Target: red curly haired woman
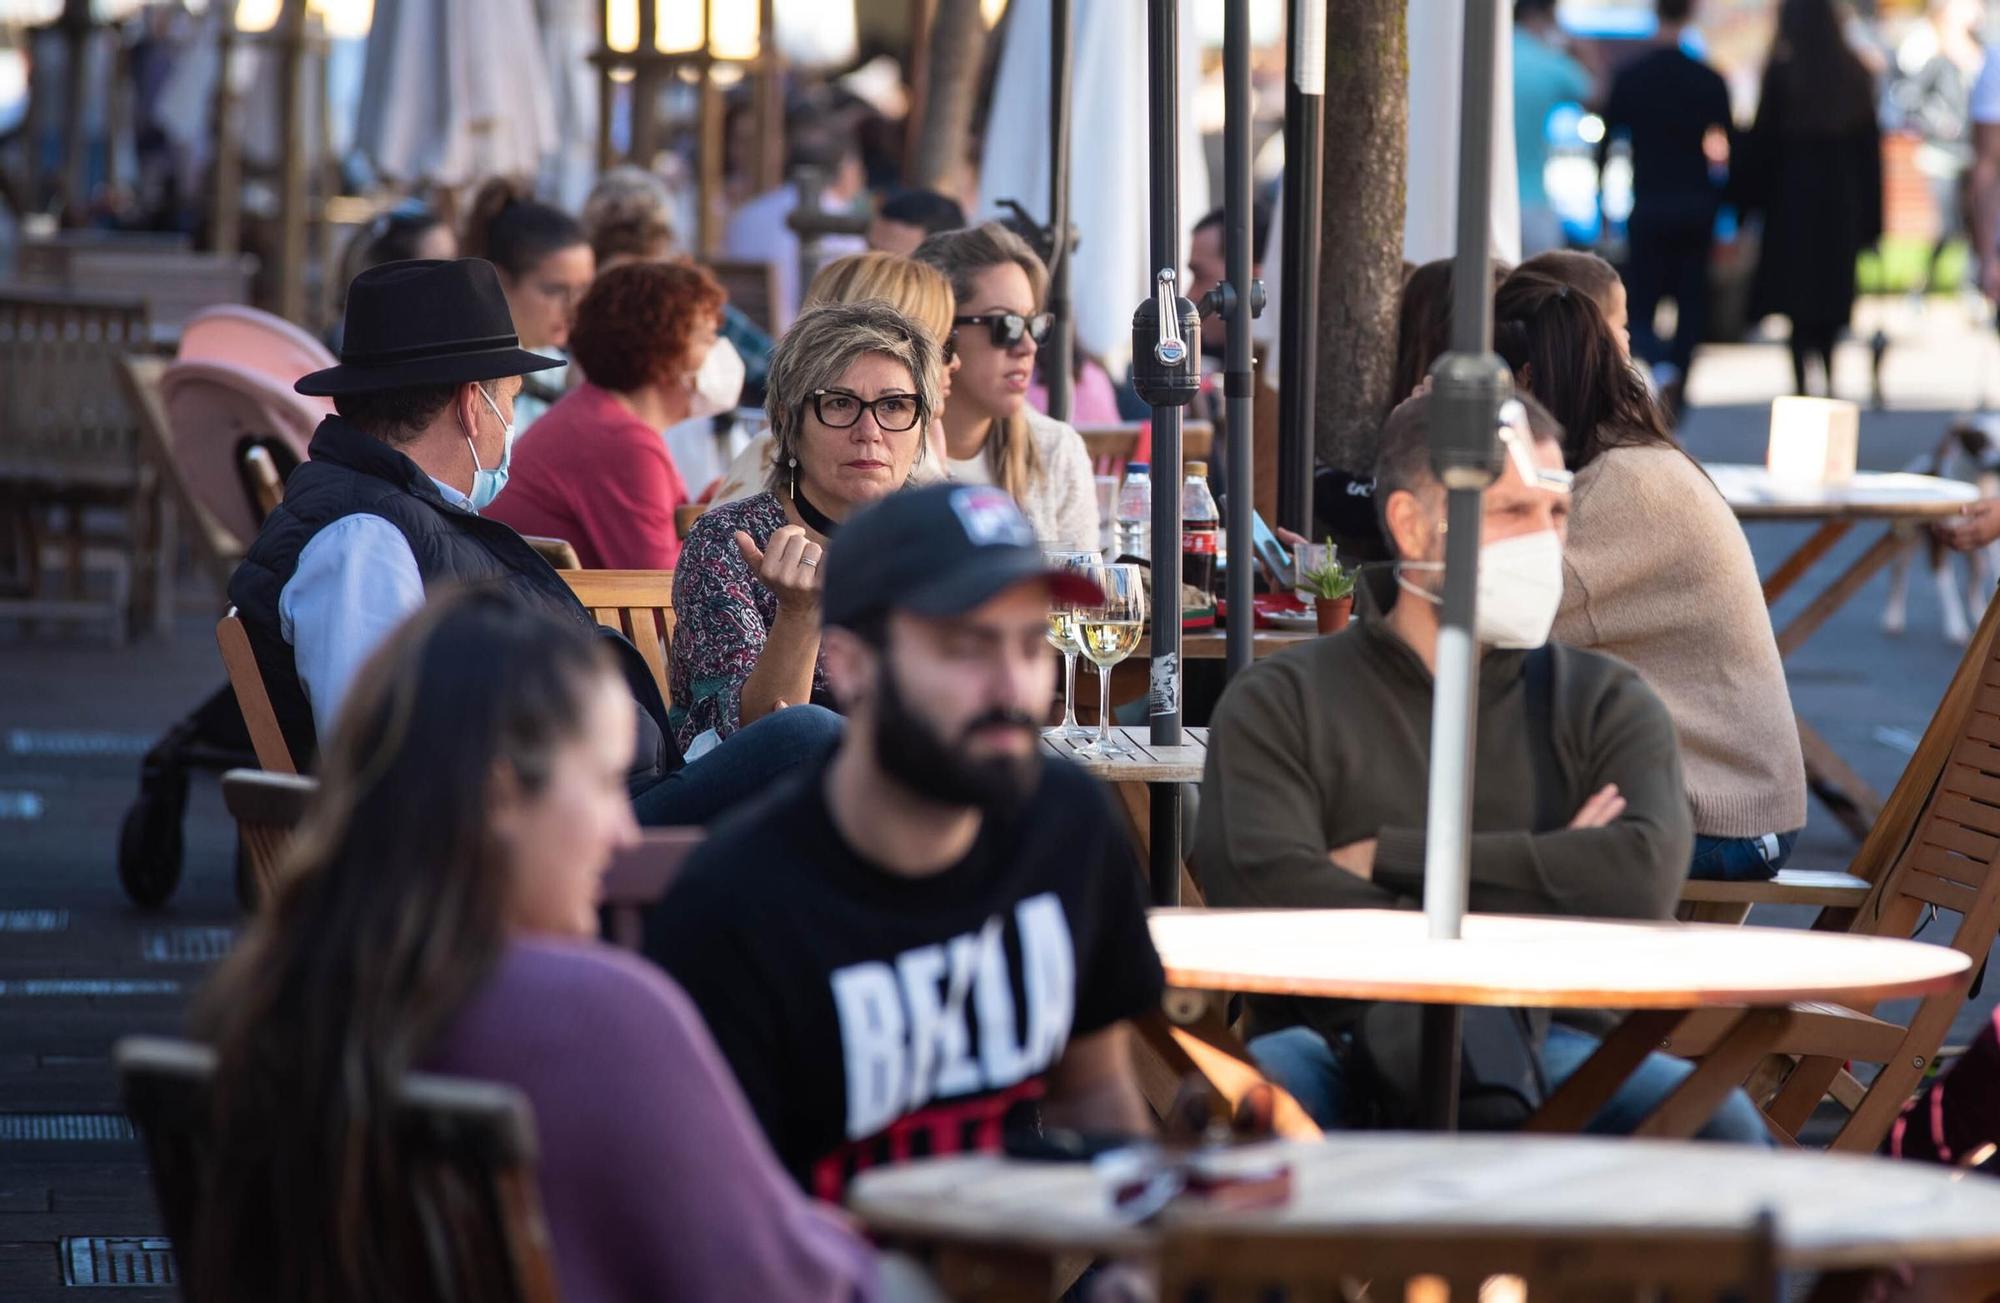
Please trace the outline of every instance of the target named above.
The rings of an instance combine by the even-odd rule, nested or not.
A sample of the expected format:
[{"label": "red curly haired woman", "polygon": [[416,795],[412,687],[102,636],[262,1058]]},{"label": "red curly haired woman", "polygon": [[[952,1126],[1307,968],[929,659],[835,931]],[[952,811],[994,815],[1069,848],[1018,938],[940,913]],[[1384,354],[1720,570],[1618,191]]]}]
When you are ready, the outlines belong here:
[{"label": "red curly haired woman", "polygon": [[741,381],[740,361],[729,375],[734,352],[725,348],[713,359],[725,293],[708,273],[694,266],[632,262],[599,276],[579,305],[569,343],[572,356],[586,377],[520,437],[512,455],[509,485],[484,514],[526,534],[568,539],[585,568],[672,570],[680,554],[674,509],[690,497],[659,431],[713,411],[717,402],[732,404]]}]

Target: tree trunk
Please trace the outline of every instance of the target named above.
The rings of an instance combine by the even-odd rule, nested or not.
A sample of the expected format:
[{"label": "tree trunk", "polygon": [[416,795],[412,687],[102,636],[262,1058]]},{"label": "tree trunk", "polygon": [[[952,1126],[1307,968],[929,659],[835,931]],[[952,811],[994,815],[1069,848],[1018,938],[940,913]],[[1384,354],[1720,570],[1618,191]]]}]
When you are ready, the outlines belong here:
[{"label": "tree trunk", "polygon": [[1365,475],[1372,471],[1393,367],[1402,264],[1407,138],[1407,79],[1406,0],[1333,0],[1327,20],[1326,114],[1315,412],[1315,445],[1318,463]]},{"label": "tree trunk", "polygon": [[962,189],[968,140],[987,36],[979,0],[938,0],[931,22],[925,97],[920,132],[908,181],[912,187],[929,188],[958,198]]}]

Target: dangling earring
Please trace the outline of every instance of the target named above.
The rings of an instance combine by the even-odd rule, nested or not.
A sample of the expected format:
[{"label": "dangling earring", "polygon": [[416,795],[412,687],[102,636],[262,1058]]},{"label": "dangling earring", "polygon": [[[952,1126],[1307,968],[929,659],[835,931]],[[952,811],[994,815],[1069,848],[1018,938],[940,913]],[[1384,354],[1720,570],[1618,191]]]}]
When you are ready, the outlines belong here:
[{"label": "dangling earring", "polygon": [[790,496],[796,502],[798,494],[798,459],[794,456],[788,459],[788,464],[791,469],[791,479]]}]

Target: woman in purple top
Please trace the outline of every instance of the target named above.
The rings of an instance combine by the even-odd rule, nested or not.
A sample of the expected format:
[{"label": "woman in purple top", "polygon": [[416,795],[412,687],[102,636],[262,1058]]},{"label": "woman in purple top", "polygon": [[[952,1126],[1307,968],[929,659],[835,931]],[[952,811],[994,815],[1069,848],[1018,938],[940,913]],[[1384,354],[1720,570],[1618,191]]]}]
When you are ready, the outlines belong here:
[{"label": "woman in purple top", "polygon": [[776,1164],[706,1030],[680,988],[656,970],[593,941],[602,875],[613,851],[638,837],[624,783],[634,737],[633,704],[598,641],[489,594],[471,593],[436,600],[388,640],[359,675],[323,761],[321,794],[299,830],[275,900],[201,996],[195,1023],[219,1051],[208,1198],[180,1255],[190,1297],[216,1303],[416,1298],[422,1296],[423,1227],[397,1159],[388,1103],[403,1073],[415,1067],[512,1084],[533,1103],[540,1143],[539,1182],[564,1303],[681,1299],[857,1300],[878,1296],[875,1253],[829,1210],[810,1204]]}]

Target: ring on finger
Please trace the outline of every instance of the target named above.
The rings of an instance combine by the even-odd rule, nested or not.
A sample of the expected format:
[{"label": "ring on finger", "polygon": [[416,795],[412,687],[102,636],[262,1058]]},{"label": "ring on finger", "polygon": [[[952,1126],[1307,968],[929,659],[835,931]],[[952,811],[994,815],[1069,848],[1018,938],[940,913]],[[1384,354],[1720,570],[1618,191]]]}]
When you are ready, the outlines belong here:
[{"label": "ring on finger", "polygon": [[816,567],[819,563],[820,559],[817,553],[808,553],[800,555],[800,563],[807,566]]}]

